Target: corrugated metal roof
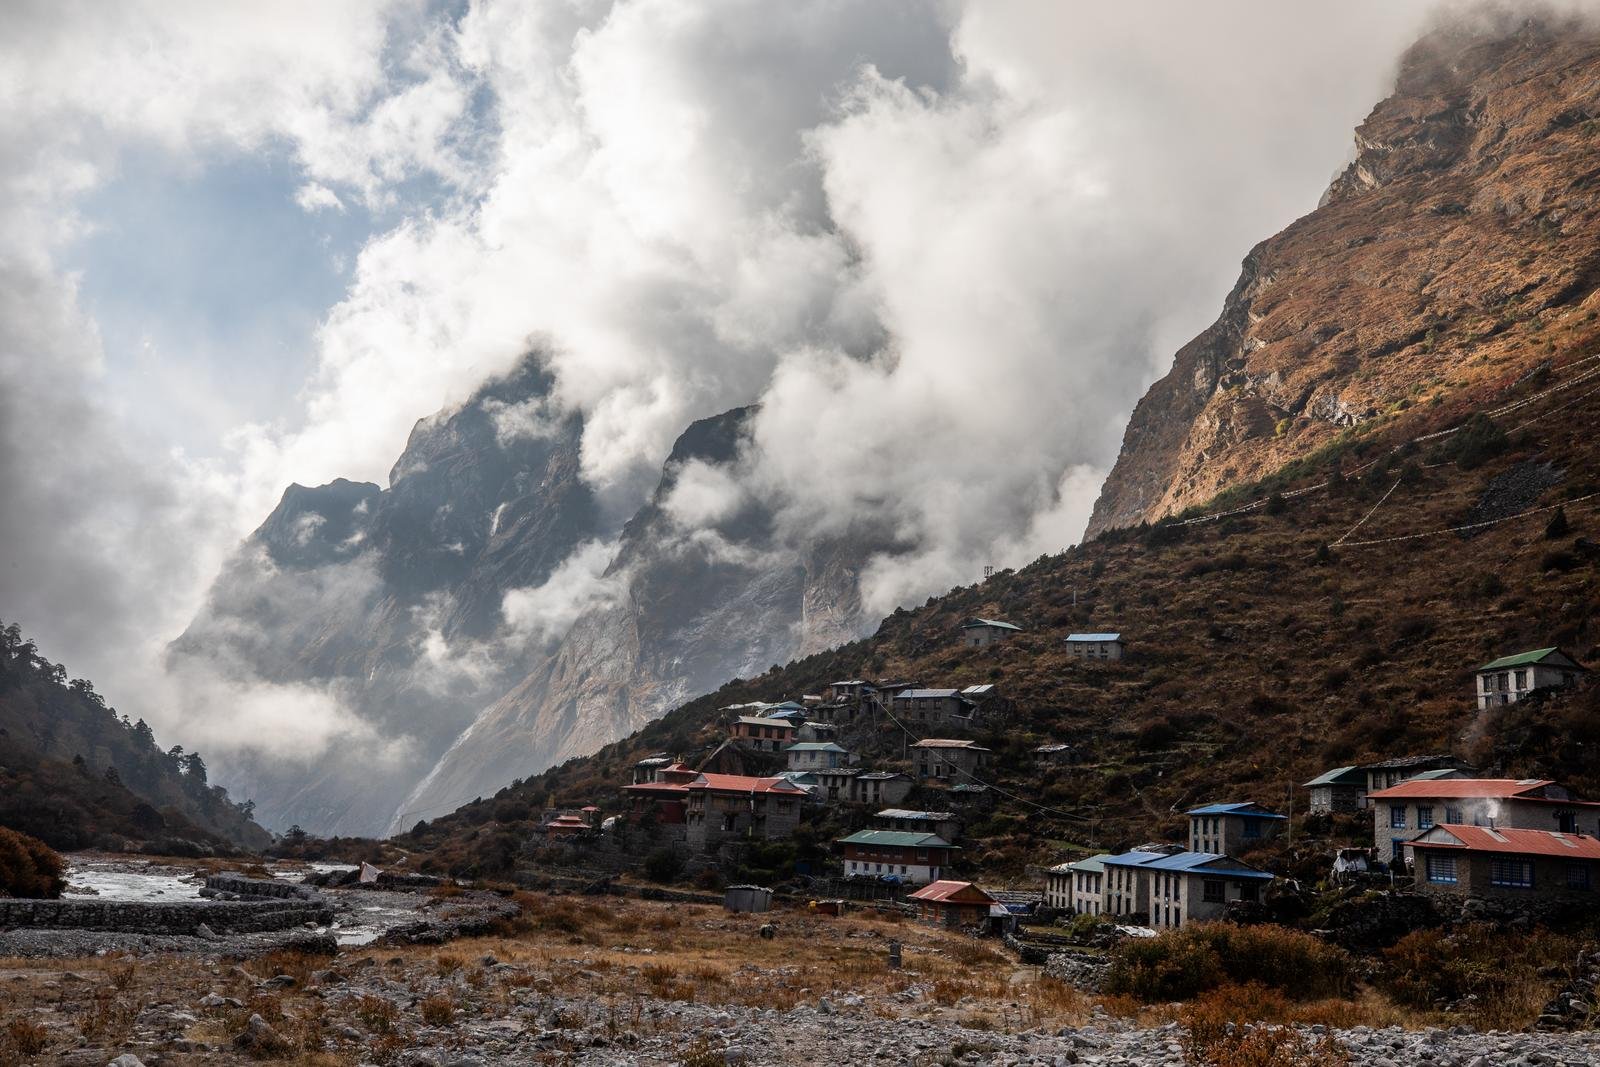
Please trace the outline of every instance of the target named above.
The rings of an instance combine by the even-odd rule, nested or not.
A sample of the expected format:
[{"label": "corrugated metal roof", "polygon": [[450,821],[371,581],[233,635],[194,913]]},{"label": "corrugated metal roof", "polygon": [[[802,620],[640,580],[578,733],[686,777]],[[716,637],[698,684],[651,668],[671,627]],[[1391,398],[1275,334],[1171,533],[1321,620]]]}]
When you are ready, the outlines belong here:
[{"label": "corrugated metal roof", "polygon": [[1069,642],[1111,642],[1120,641],[1120,633],[1072,633],[1065,639]]},{"label": "corrugated metal roof", "polygon": [[986,892],[969,882],[945,880],[938,880],[910,894],[908,899],[932,902],[945,902],[958,895],[982,897],[982,901],[973,901],[991,904],[996,902]]},{"label": "corrugated metal roof", "polygon": [[907,689],[896,693],[894,700],[923,698],[930,699],[943,699],[958,696],[958,691],[954,689]]},{"label": "corrugated metal roof", "polygon": [[888,808],[877,812],[875,818],[889,818],[924,821],[951,821],[957,818],[956,814],[952,812],[935,812],[905,809]]},{"label": "corrugated metal roof", "polygon": [[796,751],[805,752],[826,752],[848,754],[850,751],[833,742],[799,742],[786,747],[782,750],[787,753]]},{"label": "corrugated metal roof", "polygon": [[996,686],[992,683],[986,683],[986,684],[972,685],[966,687],[961,691],[963,696],[986,696],[995,690]]},{"label": "corrugated metal roof", "polygon": [[997,628],[1015,631],[1020,631],[1022,627],[1004,621],[979,618],[974,618],[961,625],[961,629],[974,628]]},{"label": "corrugated metal roof", "polygon": [[784,719],[776,719],[758,716],[740,716],[737,721],[742,724],[757,725],[787,729],[795,729],[794,724]]},{"label": "corrugated metal roof", "polygon": [[[1451,779],[1425,780],[1411,779],[1391,787],[1371,792],[1369,799],[1441,798],[1477,798],[1506,799],[1517,798],[1554,783],[1550,780],[1536,779],[1513,780],[1509,779]],[[1523,799],[1544,799],[1535,797]]]},{"label": "corrugated metal roof", "polygon": [[1365,784],[1365,771],[1359,766],[1348,766],[1332,769],[1303,784],[1307,788],[1318,786],[1353,784]]},{"label": "corrugated metal roof", "polygon": [[1272,812],[1256,803],[1215,803],[1187,811],[1187,815],[1234,815],[1283,820],[1285,816]]},{"label": "corrugated metal roof", "polygon": [[903,778],[910,777],[900,772],[894,772],[879,771],[875,772],[860,773],[857,777],[861,780],[887,780],[897,778]]},{"label": "corrugated metal roof", "polygon": [[1074,872],[1103,873],[1105,860],[1113,855],[1109,853],[1105,853],[1058,865],[1051,870],[1058,872]]},{"label": "corrugated metal roof", "polygon": [[857,832],[845,838],[837,839],[837,844],[855,844],[879,846],[921,848],[939,848],[952,849],[956,847],[936,834],[910,831],[874,830],[870,829]]},{"label": "corrugated metal roof", "polygon": [[[1410,843],[1415,847],[1459,849],[1477,852],[1550,856],[1573,859],[1600,859],[1600,840],[1583,834],[1524,829],[1483,827],[1452,824],[1438,824]],[[1455,840],[1442,840],[1444,834]]]},{"label": "corrugated metal roof", "polygon": [[1500,657],[1478,668],[1479,671],[1485,671],[1540,663],[1554,654],[1559,654],[1577,669],[1584,669],[1574,660],[1561,651],[1558,647],[1549,647]]},{"label": "corrugated metal roof", "polygon": [[1102,858],[1102,864],[1107,865],[1138,867],[1143,869],[1214,874],[1243,878],[1271,880],[1274,876],[1225,855],[1199,852],[1180,852],[1171,855],[1132,852]]},{"label": "corrugated metal roof", "polygon": [[930,738],[917,742],[909,747],[915,748],[938,749],[962,749],[985,752],[989,752],[990,750],[969,740],[944,739]]}]

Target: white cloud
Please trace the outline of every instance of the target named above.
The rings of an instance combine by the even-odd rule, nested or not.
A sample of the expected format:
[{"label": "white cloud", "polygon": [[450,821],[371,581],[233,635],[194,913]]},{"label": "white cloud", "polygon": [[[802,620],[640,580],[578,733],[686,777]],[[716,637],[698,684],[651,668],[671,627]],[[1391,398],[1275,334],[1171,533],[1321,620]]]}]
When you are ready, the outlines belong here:
[{"label": "white cloud", "polygon": [[502,612],[506,625],[506,637],[514,645],[541,645],[559,639],[585,611],[613,604],[627,590],[625,573],[606,574],[617,552],[615,543],[594,541],[580,545],[540,586],[509,590],[503,597]]}]

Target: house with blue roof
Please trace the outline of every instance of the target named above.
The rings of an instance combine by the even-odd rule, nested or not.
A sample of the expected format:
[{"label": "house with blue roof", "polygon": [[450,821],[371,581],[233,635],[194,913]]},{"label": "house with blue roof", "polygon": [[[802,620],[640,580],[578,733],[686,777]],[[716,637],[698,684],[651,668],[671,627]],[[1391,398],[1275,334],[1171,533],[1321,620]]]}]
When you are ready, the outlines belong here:
[{"label": "house with blue roof", "polygon": [[1189,845],[1191,851],[1230,855],[1253,848],[1274,837],[1287,825],[1287,818],[1255,803],[1213,803],[1187,812],[1190,822]]},{"label": "house with blue roof", "polygon": [[1119,660],[1123,658],[1124,646],[1120,633],[1109,632],[1069,634],[1066,640],[1067,649],[1072,656],[1081,659],[1108,660]]},{"label": "house with blue roof", "polygon": [[1275,876],[1252,865],[1225,855],[1193,851],[1135,851],[1098,858],[1104,872],[1105,896],[1103,914],[1126,917],[1128,922],[1143,922],[1157,929],[1177,929],[1191,922],[1221,919],[1229,903],[1240,901],[1260,901],[1263,891]]}]

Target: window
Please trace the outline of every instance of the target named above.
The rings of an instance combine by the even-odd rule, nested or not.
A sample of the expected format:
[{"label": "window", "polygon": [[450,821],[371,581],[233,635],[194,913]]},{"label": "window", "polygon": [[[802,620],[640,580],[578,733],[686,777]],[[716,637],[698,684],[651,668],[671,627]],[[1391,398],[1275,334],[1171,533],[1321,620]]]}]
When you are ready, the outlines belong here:
[{"label": "window", "polygon": [[1490,884],[1496,886],[1519,888],[1532,888],[1534,881],[1531,861],[1508,859],[1506,860],[1492,860],[1490,866]]},{"label": "window", "polygon": [[1225,884],[1222,880],[1205,879],[1203,883],[1203,900],[1208,903],[1221,903],[1225,901]]},{"label": "window", "polygon": [[1259,898],[1259,887],[1254,881],[1240,883],[1239,888],[1239,901],[1256,902]]},{"label": "window", "polygon": [[1459,825],[1463,823],[1462,809],[1455,807],[1447,807],[1446,810],[1445,822],[1448,824]]},{"label": "window", "polygon": [[1260,838],[1260,820],[1252,818],[1247,818],[1243,820],[1243,837],[1247,839]]},{"label": "window", "polygon": [[1515,688],[1519,690],[1526,688],[1526,670],[1517,670],[1515,673]]},{"label": "window", "polygon": [[1590,889],[1590,864],[1577,862],[1568,862],[1566,874],[1568,889],[1585,890]]},{"label": "window", "polygon": [[1426,880],[1431,883],[1448,884],[1456,884],[1458,880],[1455,856],[1427,856],[1425,864]]},{"label": "window", "polygon": [[1578,829],[1577,818],[1574,812],[1558,812],[1557,817],[1559,832],[1566,833],[1577,833]]},{"label": "window", "polygon": [[1419,806],[1417,810],[1417,825],[1418,829],[1425,830],[1434,826],[1433,814],[1433,810],[1431,806]]},{"label": "window", "polygon": [[1405,829],[1407,825],[1406,818],[1406,808],[1402,805],[1395,805],[1390,807],[1390,827],[1394,829]]}]

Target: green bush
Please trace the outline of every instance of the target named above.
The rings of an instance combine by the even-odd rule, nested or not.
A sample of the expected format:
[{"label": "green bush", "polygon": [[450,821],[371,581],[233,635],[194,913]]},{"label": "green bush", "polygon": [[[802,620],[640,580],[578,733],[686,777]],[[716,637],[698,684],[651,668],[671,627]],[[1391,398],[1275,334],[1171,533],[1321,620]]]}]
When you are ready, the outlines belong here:
[{"label": "green bush", "polygon": [[41,841],[31,836],[0,827],[0,896],[39,899],[53,899],[59,897],[66,884],[62,876],[64,866],[61,857]]},{"label": "green bush", "polygon": [[1239,984],[1256,982],[1296,999],[1343,996],[1352,988],[1353,964],[1348,953],[1313,936],[1281,927],[1268,925],[1243,927],[1222,923],[1206,923],[1163,933],[1154,938],[1128,940],[1117,948],[1107,980],[1107,991],[1126,994],[1150,1003],[1186,999],[1228,982]]}]

